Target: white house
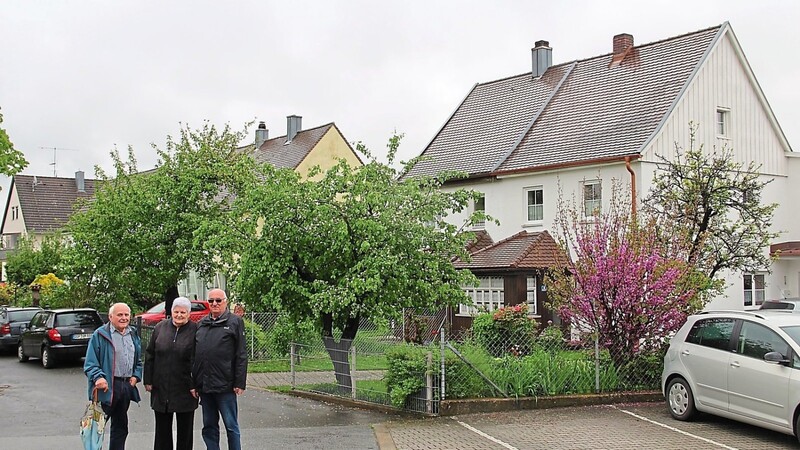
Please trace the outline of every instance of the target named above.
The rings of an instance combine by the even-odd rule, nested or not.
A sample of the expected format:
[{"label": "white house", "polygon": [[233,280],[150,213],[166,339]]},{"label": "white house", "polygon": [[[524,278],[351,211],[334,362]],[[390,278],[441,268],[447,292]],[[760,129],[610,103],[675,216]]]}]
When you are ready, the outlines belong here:
[{"label": "white house", "polygon": [[[724,146],[732,148],[737,161],[746,164],[753,161],[762,166],[760,176],[773,180],[765,189],[764,201],[780,204],[774,218],[775,231],[783,232],[771,251],[782,250],[768,275],[766,271],[752,274],[728,273],[726,294],[711,301],[709,308],[739,309],[752,307],[765,298],[800,296],[800,227],[793,218],[792,193],[797,192],[800,160],[791,149],[753,73],[729,23],[639,46],[629,34],[614,35],[611,53],[552,66],[552,49],[547,41],[538,41],[532,51],[532,72],[476,84],[423,151],[427,159],[408,174],[433,174],[445,169],[467,171],[469,178],[452,185],[481,191],[485,197],[473,206],[500,220],[500,226],[487,222],[484,230],[497,242],[524,231],[533,232],[552,230],[561,187],[564,196],[575,196],[588,211],[608,203],[613,178],[629,183],[638,202],[649,191],[659,154],[671,159],[676,145],[689,146],[689,122],[697,124],[697,144],[704,144],[707,151]],[[481,277],[482,284],[502,297],[506,288],[498,277]],[[507,304],[524,302],[522,298],[511,299],[506,295]],[[536,279],[536,292],[542,293],[541,279]],[[459,224],[464,216],[453,217]]]}]

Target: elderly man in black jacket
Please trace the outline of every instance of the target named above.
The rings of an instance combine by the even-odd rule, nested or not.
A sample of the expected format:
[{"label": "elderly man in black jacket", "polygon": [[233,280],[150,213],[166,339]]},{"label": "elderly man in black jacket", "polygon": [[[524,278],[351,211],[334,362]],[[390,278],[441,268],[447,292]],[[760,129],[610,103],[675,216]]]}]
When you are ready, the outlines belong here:
[{"label": "elderly man in black jacket", "polygon": [[203,418],[202,436],[207,448],[211,450],[219,450],[219,419],[221,415],[226,430],[229,450],[241,450],[237,397],[245,390],[246,384],[247,362],[243,320],[230,312],[227,308],[228,300],[224,290],[214,289],[209,292],[210,315],[200,321],[196,337],[196,352],[193,370],[195,387],[200,396]]},{"label": "elderly man in black jacket", "polygon": [[155,327],[145,353],[144,376],[144,384],[151,397],[151,404],[155,417],[155,450],[173,450],[172,430],[173,414],[177,417],[177,450],[191,450],[193,446],[193,428],[194,412],[197,408],[197,395],[192,377],[192,368],[195,352],[195,339],[197,324],[189,320],[192,303],[185,297],[178,297],[172,302],[171,317],[158,323]]}]

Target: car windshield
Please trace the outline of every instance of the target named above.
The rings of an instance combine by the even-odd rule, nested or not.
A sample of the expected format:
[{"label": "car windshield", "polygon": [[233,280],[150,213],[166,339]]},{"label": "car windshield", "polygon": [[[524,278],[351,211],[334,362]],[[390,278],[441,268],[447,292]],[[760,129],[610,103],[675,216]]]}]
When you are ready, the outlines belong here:
[{"label": "car windshield", "polygon": [[164,312],[165,307],[165,303],[161,302],[150,309],[146,311],[148,312],[146,313],[160,313]]},{"label": "car windshield", "polygon": [[35,309],[30,310],[9,311],[9,315],[10,321],[19,322],[30,321],[31,319],[39,310]]},{"label": "car windshield", "polygon": [[84,311],[85,312],[74,312],[58,314],[55,321],[55,326],[58,327],[85,326],[102,325],[102,322],[96,313]]},{"label": "car windshield", "polygon": [[781,327],[782,330],[787,334],[799,345],[800,345],[800,325],[794,325],[796,326],[791,326]]}]

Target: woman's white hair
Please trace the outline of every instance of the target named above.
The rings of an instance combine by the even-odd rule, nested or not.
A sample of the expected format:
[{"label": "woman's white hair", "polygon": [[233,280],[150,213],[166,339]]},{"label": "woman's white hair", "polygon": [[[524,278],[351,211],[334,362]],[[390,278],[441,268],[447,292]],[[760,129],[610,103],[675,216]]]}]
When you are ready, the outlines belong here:
[{"label": "woman's white hair", "polygon": [[188,298],[184,297],[177,297],[173,302],[173,303],[171,308],[173,312],[176,308],[176,307],[180,307],[184,308],[188,312],[192,311],[191,310],[191,302]]}]

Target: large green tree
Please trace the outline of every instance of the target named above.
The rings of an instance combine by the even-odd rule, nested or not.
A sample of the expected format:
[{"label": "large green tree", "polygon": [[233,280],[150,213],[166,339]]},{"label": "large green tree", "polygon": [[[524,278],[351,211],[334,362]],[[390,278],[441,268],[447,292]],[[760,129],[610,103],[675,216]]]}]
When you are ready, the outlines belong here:
[{"label": "large green tree", "polygon": [[659,155],[661,162],[654,175],[652,187],[644,202],[645,211],[657,217],[665,219],[691,240],[689,257],[709,280],[717,279],[716,286],[720,286],[720,271],[750,272],[770,268],[770,260],[766,250],[778,233],[772,231],[772,217],[777,204],[763,202],[762,196],[764,188],[770,181],[760,176],[760,166],[752,162],[746,165],[735,161],[732,149],[728,148],[714,149],[710,152],[706,151],[703,144],[697,146],[695,134],[696,127],[691,123],[689,148],[685,150],[677,144],[674,158],[668,159]]},{"label": "large green tree", "polygon": [[[8,135],[4,129],[0,126],[0,173],[8,176],[12,176],[24,170],[28,163],[21,151],[15,149]],[[2,114],[0,114],[0,124],[2,124],[3,120]]]},{"label": "large green tree", "polygon": [[225,259],[238,262],[240,268],[233,278],[237,297],[249,305],[273,308],[286,313],[297,322],[312,320],[317,326],[334,365],[338,385],[350,387],[348,352],[363,317],[375,320],[398,317],[403,308],[453,305],[467,301],[462,286],[475,281],[471,273],[454,269],[452,261],[454,257],[467,258],[464,247],[471,236],[443,219],[450,213],[463,211],[475,195],[462,189],[450,193],[440,188],[457,174],[444,174],[438,177],[399,177],[400,173],[391,167],[401,136],[394,136],[389,142],[389,165],[377,162],[361,144],[356,147],[370,159],[364,167],[351,167],[343,160],[313,181],[304,180],[291,170],[279,170],[269,166],[261,167],[263,182],[255,185],[234,201],[224,228],[208,230],[209,239],[219,244],[217,249]]},{"label": "large green tree", "polygon": [[117,151],[112,152],[116,173],[111,177],[99,172],[99,187],[94,198],[82,206],[83,210],[73,215],[67,227],[74,244],[65,257],[71,281],[79,280],[95,295],[130,301],[144,307],[163,299],[168,302],[178,296],[177,284],[191,269],[209,277],[218,267],[218,261],[203,250],[204,244],[196,239],[196,231],[204,222],[219,220],[230,196],[240,184],[239,179],[252,173],[253,161],[235,148],[245,133],[232,132],[228,125],[222,129],[207,124],[197,131],[183,126],[178,139],[168,138],[165,150],[157,149],[160,160],[154,170],[138,173],[134,152],[129,149],[127,161],[123,161]]}]

